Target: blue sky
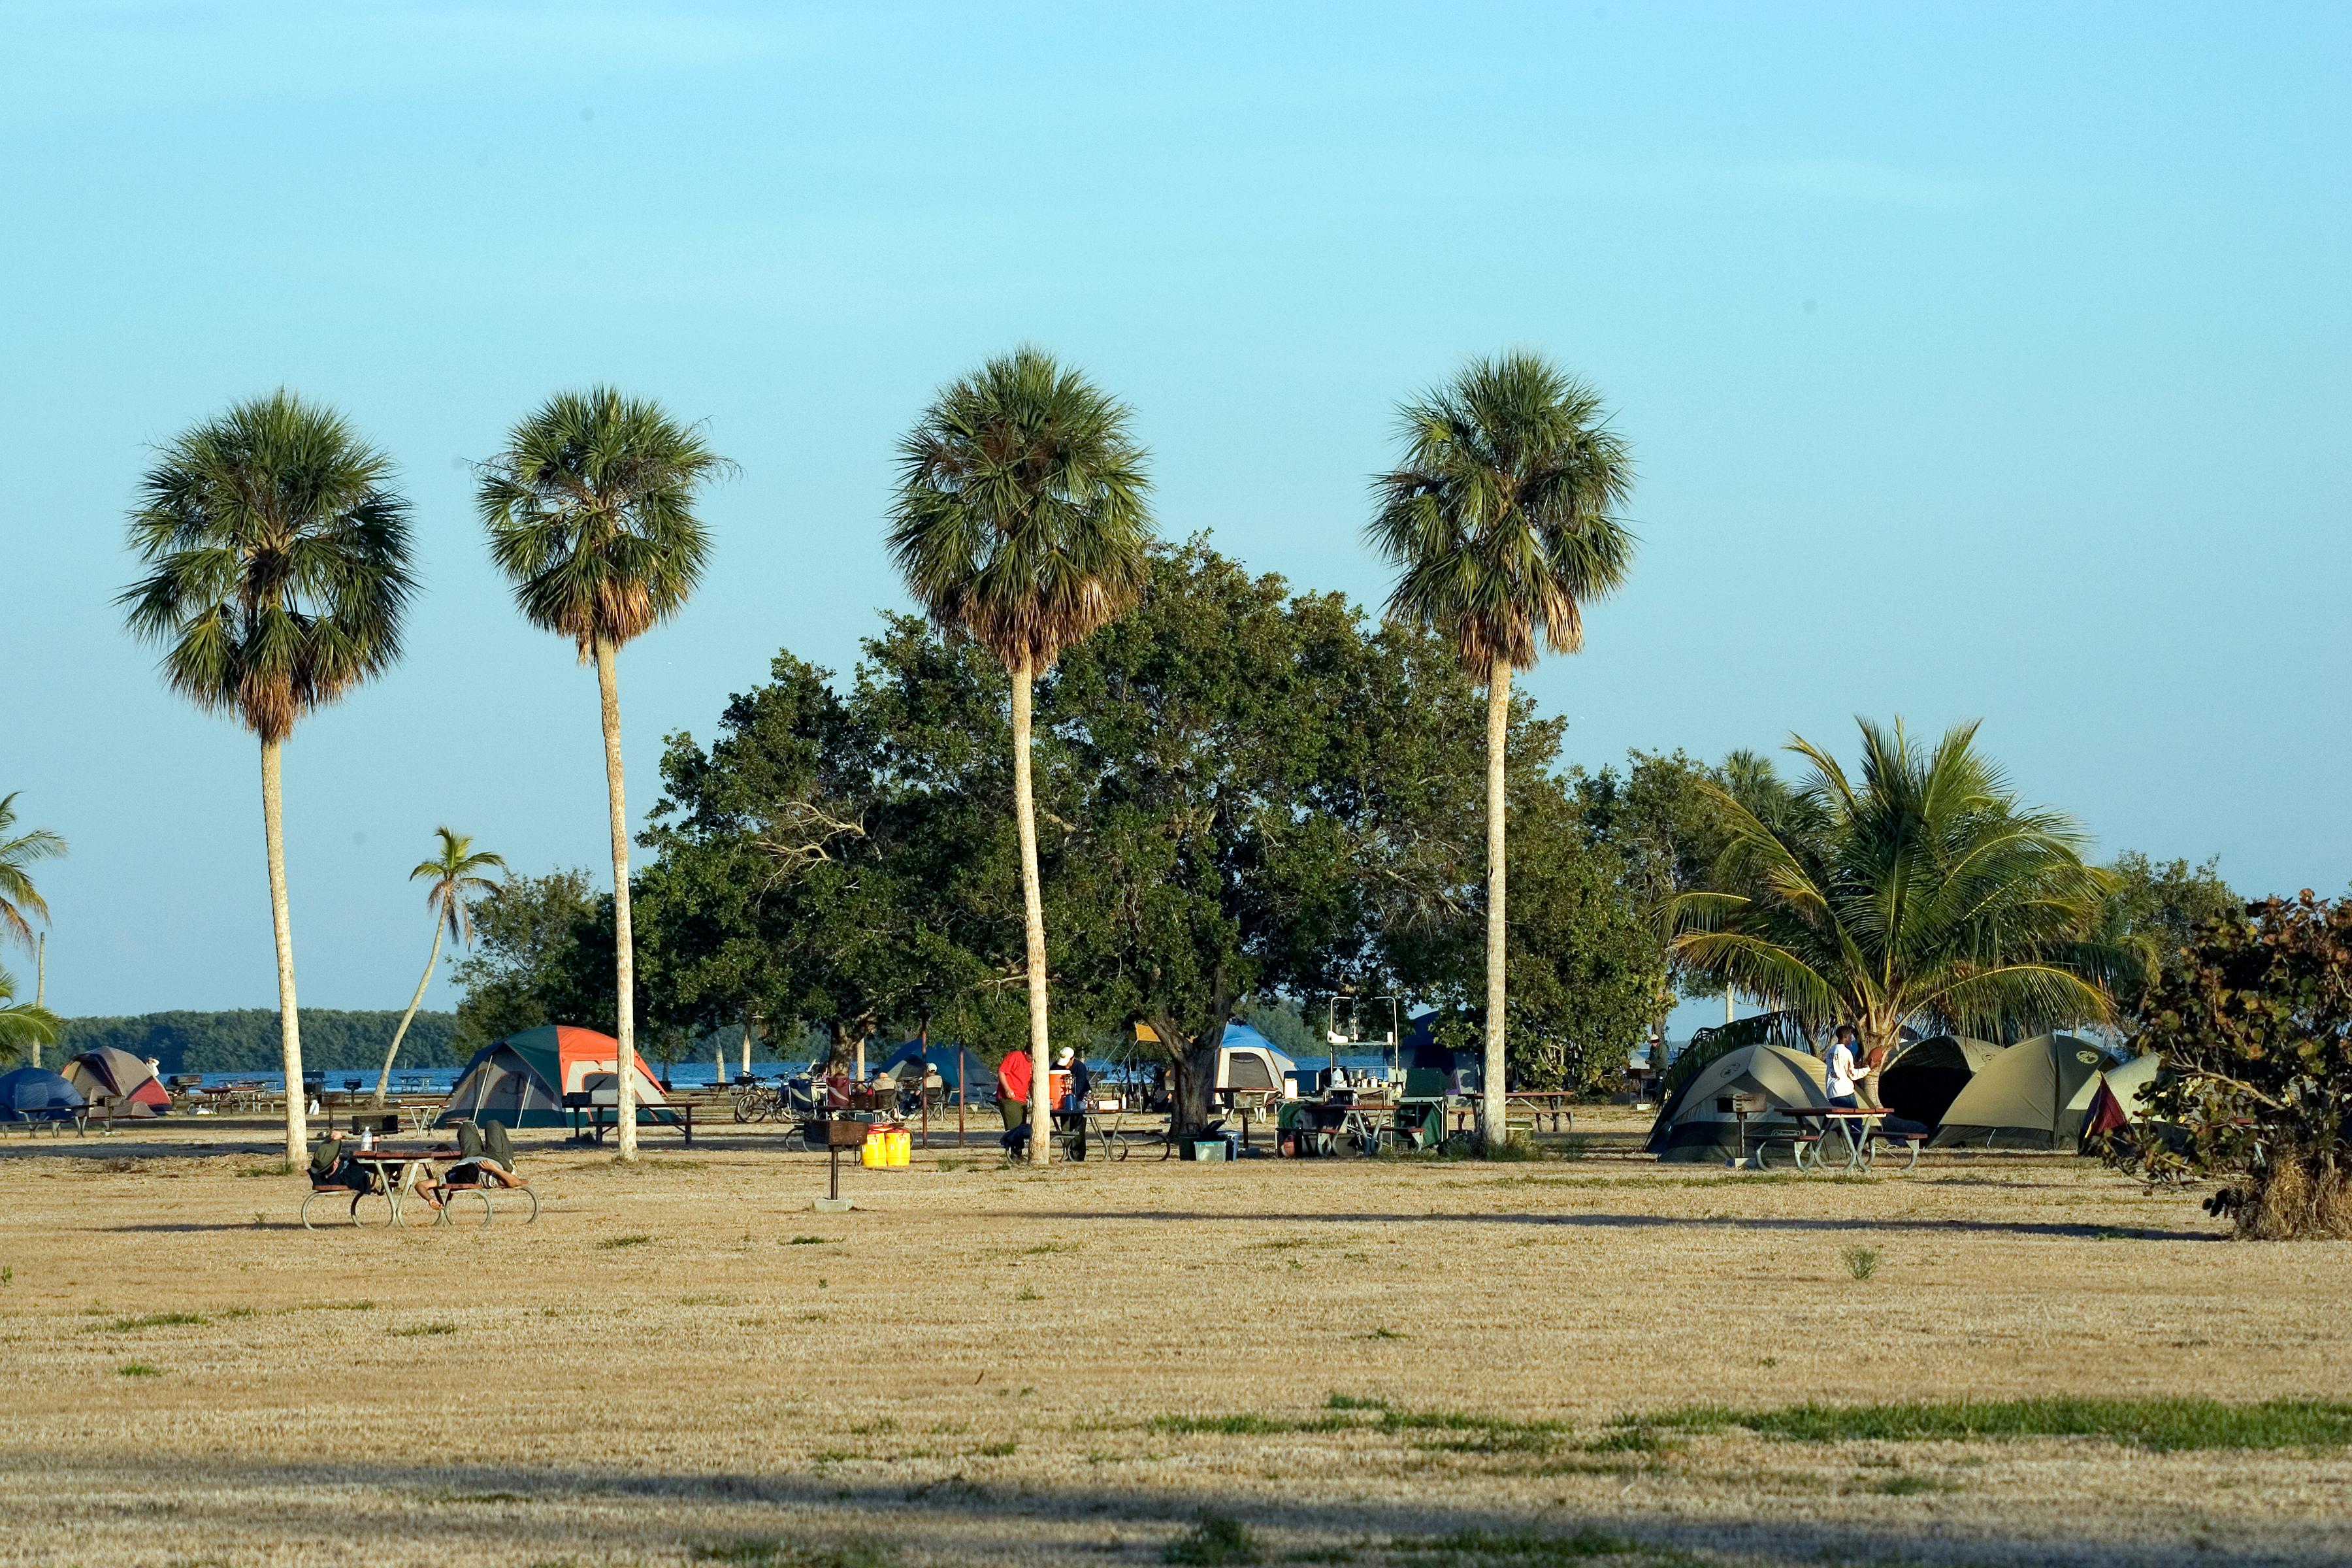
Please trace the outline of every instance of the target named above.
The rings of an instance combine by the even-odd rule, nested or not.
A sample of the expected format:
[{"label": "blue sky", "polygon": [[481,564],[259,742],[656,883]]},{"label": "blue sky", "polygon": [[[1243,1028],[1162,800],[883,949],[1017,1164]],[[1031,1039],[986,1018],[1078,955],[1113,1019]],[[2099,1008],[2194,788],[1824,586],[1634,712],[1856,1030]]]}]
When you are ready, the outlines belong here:
[{"label": "blue sky", "polygon": [[1073,359],[1132,403],[1156,462],[1160,521],[1304,584],[1377,598],[1385,584],[1359,535],[1397,399],[1496,347],[1539,347],[1601,386],[1640,458],[1634,582],[1590,616],[1590,649],[1527,680],[1588,765],[1643,747],[1774,747],[1796,731],[1848,752],[1857,712],[1934,728],[1971,717],[2029,797],[2074,812],[2107,850],[2208,857],[2247,889],[2342,889],[2352,873],[2344,649],[2352,640],[2352,543],[2347,541],[2352,12],[2337,6],[860,6],[0,5],[0,413],[9,436],[1,499],[0,788],[74,847],[44,878],[56,915],[49,999],[68,1014],[275,1005],[253,742],[163,694],[110,603],[131,574],[121,520],[152,446],[234,398],[283,384],[339,405],[401,462],[427,584],[398,671],[305,725],[287,753],[289,857],[303,1001],[341,1007],[404,1003],[430,934],[406,871],[446,820],[529,871],[603,858],[594,684],[559,641],[522,626],[485,560],[462,467],[552,389],[608,379],[699,420],[742,472],[709,498],[718,570],[685,616],[623,658],[632,805],[652,805],[661,736],[709,726],[779,646],[845,669],[878,606],[902,602],[878,542],[892,442],[941,381],[1024,340]]}]

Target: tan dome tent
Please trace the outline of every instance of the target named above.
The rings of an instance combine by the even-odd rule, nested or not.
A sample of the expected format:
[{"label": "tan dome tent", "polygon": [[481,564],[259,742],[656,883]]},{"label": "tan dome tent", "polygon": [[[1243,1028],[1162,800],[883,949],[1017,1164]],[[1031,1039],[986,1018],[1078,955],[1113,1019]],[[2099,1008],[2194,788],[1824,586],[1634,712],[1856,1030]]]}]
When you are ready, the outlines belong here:
[{"label": "tan dome tent", "polygon": [[1703,1066],[1668,1098],[1661,1109],[1647,1142],[1648,1152],[1670,1162],[1727,1161],[1740,1152],[1743,1133],[1736,1105],[1740,1096],[1762,1096],[1769,1109],[1747,1119],[1747,1146],[1752,1152],[1766,1127],[1786,1132],[1793,1120],[1773,1112],[1789,1106],[1821,1108],[1828,1106],[1823,1065],[1816,1058],[1781,1046],[1759,1044],[1731,1048]]},{"label": "tan dome tent", "polygon": [[1879,1100],[1895,1115],[1931,1130],[1941,1124],[1949,1107],[1984,1065],[2004,1049],[1994,1043],[1969,1037],[1945,1035],[1905,1043],[1891,1055],[1882,1070],[1878,1089]]},{"label": "tan dome tent", "polygon": [[2005,1048],[1982,1064],[1948,1107],[1930,1146],[2074,1150],[2093,1100],[2111,1064],[2111,1058],[2095,1044],[2071,1035],[2038,1037]]}]

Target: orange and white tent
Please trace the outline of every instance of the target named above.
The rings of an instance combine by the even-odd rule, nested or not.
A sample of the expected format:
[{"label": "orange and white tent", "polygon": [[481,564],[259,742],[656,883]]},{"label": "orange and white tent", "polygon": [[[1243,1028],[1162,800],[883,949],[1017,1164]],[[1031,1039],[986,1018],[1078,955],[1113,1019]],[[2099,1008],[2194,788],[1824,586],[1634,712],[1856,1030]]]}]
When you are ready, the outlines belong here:
[{"label": "orange and white tent", "polygon": [[[556,1024],[526,1030],[491,1043],[470,1059],[436,1120],[440,1125],[462,1120],[501,1122],[509,1127],[552,1127],[565,1124],[565,1097],[612,1087],[619,1055],[618,1042],[599,1031]],[[644,1058],[635,1057],[635,1092],[637,1104],[656,1109],[667,1103]]]}]

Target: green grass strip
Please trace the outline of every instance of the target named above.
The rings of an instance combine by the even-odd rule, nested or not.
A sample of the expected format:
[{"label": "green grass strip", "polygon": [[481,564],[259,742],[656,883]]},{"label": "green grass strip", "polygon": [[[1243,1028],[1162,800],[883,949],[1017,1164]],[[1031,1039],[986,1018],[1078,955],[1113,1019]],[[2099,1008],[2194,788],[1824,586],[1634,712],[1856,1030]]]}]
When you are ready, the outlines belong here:
[{"label": "green grass strip", "polygon": [[1805,1442],[1870,1441],[1960,1441],[2042,1437],[2103,1438],[2151,1450],[2338,1448],[2352,1443],[2352,1404],[2284,1399],[2242,1405],[2194,1397],[2124,1399],[2067,1398],[1835,1405],[1812,1403],[1773,1409],[1744,1409],[1721,1405],[1689,1406],[1653,1415],[1621,1418],[1617,1425],[1634,1428],[1706,1432],[1738,1427],[1772,1438]]}]

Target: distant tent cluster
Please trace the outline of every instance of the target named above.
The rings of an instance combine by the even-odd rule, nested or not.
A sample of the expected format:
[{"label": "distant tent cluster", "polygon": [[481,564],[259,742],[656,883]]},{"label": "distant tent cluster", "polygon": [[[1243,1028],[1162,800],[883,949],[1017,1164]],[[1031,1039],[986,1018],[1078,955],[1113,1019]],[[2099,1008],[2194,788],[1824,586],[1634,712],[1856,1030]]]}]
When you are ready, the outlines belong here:
[{"label": "distant tent cluster", "polygon": [[[2038,1037],[2008,1047],[1951,1035],[1906,1042],[1891,1054],[1881,1072],[1878,1098],[1893,1115],[1931,1131],[1928,1146],[2078,1151],[2085,1139],[2139,1121],[2142,1095],[2159,1071],[2159,1058],[2147,1055],[2120,1064],[2092,1042],[2063,1034]],[[1650,1152],[1671,1162],[1727,1159],[1789,1109],[1820,1109],[1829,1105],[1823,1065],[1789,1028],[1759,1029],[1750,1044],[1726,1037],[1693,1047],[1702,1052],[1663,1102],[1646,1144]]]}]

